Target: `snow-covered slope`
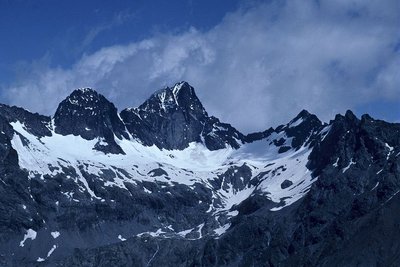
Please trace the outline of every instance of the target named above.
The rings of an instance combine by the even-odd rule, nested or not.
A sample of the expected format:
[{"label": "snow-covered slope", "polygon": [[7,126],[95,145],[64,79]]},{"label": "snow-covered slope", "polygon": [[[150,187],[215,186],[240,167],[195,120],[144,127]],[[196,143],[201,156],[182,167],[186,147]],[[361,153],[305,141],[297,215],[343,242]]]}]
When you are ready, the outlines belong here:
[{"label": "snow-covered slope", "polygon": [[[51,136],[39,137],[30,134],[22,123],[18,122],[10,123],[15,131],[11,143],[13,148],[17,150],[20,167],[28,171],[30,178],[37,177],[41,179],[48,179],[62,172],[62,168],[72,168],[77,173],[75,177],[67,177],[80,184],[81,189],[95,199],[102,199],[93,192],[81,171],[98,177],[105,187],[116,186],[126,190],[125,183],[135,184],[139,181],[152,182],[156,181],[165,182],[169,185],[180,184],[189,186],[198,183],[208,186],[213,192],[213,196],[222,205],[218,206],[210,206],[210,210],[228,210],[234,205],[238,204],[254,192],[265,194],[274,202],[283,204],[278,209],[292,203],[302,197],[308,190],[312,180],[310,171],[306,168],[307,158],[310,152],[310,148],[304,147],[297,151],[291,150],[283,154],[279,154],[275,145],[268,145],[266,140],[258,141],[252,144],[246,144],[236,150],[230,147],[210,152],[202,143],[190,143],[188,148],[181,150],[163,150],[154,146],[145,146],[135,139],[119,139],[115,137],[116,142],[123,150],[125,154],[107,154],[93,149],[96,143],[101,142],[101,137],[91,140],[86,140],[79,136],[57,134],[53,130]],[[251,171],[251,177],[247,184],[243,182],[243,188],[234,188],[234,184],[228,184],[229,188],[213,188],[210,182],[220,175],[226,173],[229,169],[238,168],[244,165],[248,166]],[[116,175],[112,178],[103,179],[101,175],[104,169],[113,170]],[[280,186],[285,180],[290,181],[292,185],[284,189]],[[163,174],[159,176],[150,174],[155,169],[161,169]],[[262,182],[257,185],[252,185],[251,180],[256,177]],[[258,153],[251,150],[256,147],[263,147],[263,153]],[[67,196],[74,192],[62,192]]]},{"label": "snow-covered slope", "polygon": [[[39,181],[45,187],[57,182],[46,204],[59,210],[72,204],[88,206],[101,204],[112,207],[119,205],[119,197],[125,195],[134,202],[137,194],[146,194],[152,199],[168,197],[175,198],[183,194],[196,200],[189,213],[197,213],[198,219],[186,219],[181,222],[172,213],[162,220],[159,215],[150,220],[160,220],[150,225],[136,222],[139,226],[133,227],[130,218],[125,222],[131,226],[113,226],[112,238],[95,238],[100,245],[123,241],[129,238],[151,236],[161,238],[183,238],[189,240],[195,240],[207,237],[218,238],[230,228],[232,221],[239,213],[237,209],[242,202],[254,195],[264,196],[271,201],[271,211],[277,211],[295,202],[305,195],[314,181],[306,165],[310,147],[305,145],[298,149],[291,148],[282,153],[272,139],[286,139],[285,145],[290,146],[291,139],[283,132],[273,134],[268,138],[244,144],[237,150],[228,145],[224,148],[210,151],[202,142],[191,142],[186,148],[169,150],[160,148],[155,145],[147,146],[137,138],[128,133],[113,137],[112,142],[121,148],[122,153],[106,153],[97,149],[96,145],[111,141],[101,136],[93,138],[84,138],[79,135],[56,133],[53,119],[46,125],[50,133],[44,136],[33,135],[25,123],[15,119],[10,124],[13,130],[11,145],[18,155],[18,164],[21,169],[27,172],[29,181]],[[25,244],[27,238],[31,238],[29,257],[39,262],[48,262],[64,255],[76,246],[91,247],[93,243],[85,238],[68,238],[72,230],[45,216],[41,220],[41,230],[35,232],[35,239],[22,233],[19,243]],[[30,188],[29,198],[18,205],[23,206],[28,219],[32,221],[32,202],[36,197]],[[32,249],[36,242],[49,242],[45,249]],[[48,238],[58,232],[59,239]],[[27,234],[35,230],[27,228]],[[49,241],[42,241],[47,236]]]}]

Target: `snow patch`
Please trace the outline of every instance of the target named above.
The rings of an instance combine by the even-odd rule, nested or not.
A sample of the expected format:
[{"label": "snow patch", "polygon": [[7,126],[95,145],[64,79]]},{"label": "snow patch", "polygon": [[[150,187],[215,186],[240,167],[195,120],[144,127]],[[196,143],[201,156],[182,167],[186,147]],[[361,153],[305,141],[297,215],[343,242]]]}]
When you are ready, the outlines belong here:
[{"label": "snow patch", "polygon": [[347,165],[344,169],[343,167],[342,173],[345,173],[351,166],[352,165],[356,164],[357,163],[352,160],[354,159],[351,159],[348,165],[348,167]]},{"label": "snow patch", "polygon": [[202,230],[205,224],[203,223],[198,226],[199,228],[198,230],[199,236],[198,240],[199,239],[203,238],[202,237]]},{"label": "snow patch", "polygon": [[[265,193],[271,201],[272,201],[281,205],[272,209],[270,211],[277,211],[292,204],[303,197],[303,196],[309,192],[311,185],[318,179],[311,176],[311,172],[307,169],[306,165],[308,161],[308,157],[311,152],[311,150],[305,147],[301,147],[297,152],[287,154],[279,158],[269,161],[269,164],[263,168],[260,172],[265,173],[260,184],[257,189],[258,189]],[[286,180],[290,180],[293,184],[289,187],[282,189],[281,184]]]},{"label": "snow patch", "polygon": [[151,194],[153,192],[150,190],[145,187],[143,187],[145,193]]},{"label": "snow patch", "polygon": [[385,147],[387,147],[391,153],[392,150],[393,151],[394,148],[389,145],[386,143],[385,142]]},{"label": "snow patch", "polygon": [[233,187],[231,183],[228,191],[222,190],[219,192],[221,196],[222,195],[224,203],[225,204],[223,208],[219,209],[218,210],[218,211],[227,210],[231,209],[234,205],[238,205],[239,204],[250,196],[253,192],[255,188],[254,187],[246,188],[243,190],[235,192],[234,188]]},{"label": "snow patch", "polygon": [[336,168],[337,167],[338,167],[339,158],[337,158],[336,162],[333,164],[331,165]]},{"label": "snow patch", "polygon": [[51,255],[57,247],[58,246],[54,245],[53,246],[49,251],[47,254],[47,258],[51,256]]},{"label": "snow patch", "polygon": [[231,211],[227,213],[227,216],[234,217],[238,215],[240,213],[236,210],[232,211]]},{"label": "snow patch", "polygon": [[289,123],[289,126],[290,128],[295,127],[299,125],[304,121],[303,118],[298,118],[298,119]]},{"label": "snow patch", "polygon": [[332,126],[330,125],[329,125],[325,127],[321,130],[320,134],[322,137],[321,142],[324,141],[324,140],[328,135],[330,131]]},{"label": "snow patch", "polygon": [[31,229],[28,229],[25,235],[24,236],[23,240],[20,243],[20,247],[24,247],[24,244],[27,239],[31,239],[32,240],[36,239],[37,233],[37,232]]},{"label": "snow patch", "polygon": [[389,149],[389,152],[388,152],[386,160],[388,160],[390,156],[393,152],[394,148],[389,145],[386,143],[385,142],[385,147]]},{"label": "snow patch", "polygon": [[127,239],[122,237],[122,235],[118,235],[118,239],[122,241],[126,241]]},{"label": "snow patch", "polygon": [[167,233],[165,232],[161,229],[159,229],[155,232],[144,232],[136,235],[136,236],[141,237],[145,235],[149,235],[153,237],[157,237],[161,235]]},{"label": "snow patch", "polygon": [[178,232],[177,234],[183,237],[184,237],[189,233],[193,231],[193,228],[190,229]]},{"label": "snow patch", "polygon": [[214,232],[219,236],[225,233],[229,228],[231,224],[229,223],[228,223],[224,225],[219,227],[220,228],[215,229]]},{"label": "snow patch", "polygon": [[379,183],[378,181],[376,184],[371,190],[372,191],[378,187]]},{"label": "snow patch", "polygon": [[52,232],[51,233],[52,237],[55,239],[59,237],[60,236],[60,232],[56,231]]}]

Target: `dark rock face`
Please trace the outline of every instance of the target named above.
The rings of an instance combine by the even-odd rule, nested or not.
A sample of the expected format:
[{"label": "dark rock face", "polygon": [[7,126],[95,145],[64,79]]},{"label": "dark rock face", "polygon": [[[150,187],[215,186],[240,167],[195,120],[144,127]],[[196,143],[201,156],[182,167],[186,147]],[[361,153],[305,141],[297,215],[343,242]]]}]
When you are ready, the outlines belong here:
[{"label": "dark rock face", "polygon": [[[399,249],[400,191],[400,124],[376,120],[367,115],[357,118],[350,110],[344,115],[338,115],[328,124],[322,124],[316,116],[303,111],[287,124],[245,136],[232,127],[207,114],[192,87],[186,83],[179,83],[173,87],[158,91],[138,108],[121,111],[121,120],[114,105],[93,90],[88,89],[75,91],[61,103],[54,117],[55,131],[61,135],[74,134],[87,140],[102,139],[94,148],[103,152],[105,163],[54,156],[38,144],[53,135],[51,118],[6,105],[0,105],[0,241],[0,266],[9,266],[396,266],[400,265]],[[106,162],[113,156],[120,160],[127,156],[117,144],[119,140],[129,141],[130,135],[146,146],[154,145],[163,149],[184,149],[192,142],[201,142],[210,150],[231,147],[238,148],[257,141],[261,149],[274,152],[278,159],[262,166],[244,158],[236,162],[229,157],[223,166],[213,168],[211,172],[174,166],[170,161],[146,163],[139,156],[122,167],[115,161]],[[298,196],[296,191],[306,180],[296,184],[295,172],[280,179],[290,167],[296,169],[304,164],[313,182],[303,188],[307,193],[291,204],[283,207],[271,198],[273,191],[294,193],[288,199]],[[21,123],[31,136],[25,136],[12,126],[17,122]],[[56,157],[47,165],[43,164],[42,157]],[[271,191],[263,191],[263,185],[274,184]],[[296,156],[307,151],[304,163]],[[201,160],[201,154],[186,161]],[[293,163],[284,160],[294,158]]]},{"label": "dark rock face", "polygon": [[294,185],[292,184],[294,183],[289,180],[284,180],[281,184],[281,188],[284,189],[290,187],[292,185]]},{"label": "dark rock face", "polygon": [[247,134],[245,137],[246,142],[248,143],[252,143],[252,142],[264,139],[268,137],[273,133],[275,132],[275,129],[271,127],[271,128],[268,129],[262,132],[258,132]]},{"label": "dark rock face", "polygon": [[37,113],[32,113],[22,108],[17,107],[13,106],[11,107],[6,105],[0,104],[0,114],[6,121],[10,122],[14,122],[18,121],[26,126],[27,131],[38,137],[49,136],[51,135],[50,124],[51,118],[47,116],[40,115]]},{"label": "dark rock face", "polygon": [[307,146],[309,145],[313,146],[315,141],[318,140],[320,132],[324,126],[320,120],[313,114],[310,114],[307,110],[302,110],[296,117],[287,124],[278,126],[276,129],[270,128],[262,132],[252,133],[245,136],[245,140],[248,144],[259,140],[266,139],[272,144],[279,148],[277,153],[284,153],[292,149],[297,150],[303,146]]},{"label": "dark rock face", "polygon": [[[323,126],[320,120],[314,115],[309,113],[305,109],[299,113],[297,117],[294,118],[284,130],[289,138],[291,137],[293,138],[291,144],[292,147],[297,150],[303,145],[306,145],[313,142],[319,133]],[[295,126],[291,125],[295,124]]]},{"label": "dark rock face", "polygon": [[[0,240],[4,240],[6,236],[26,227],[32,228],[36,228],[42,225],[37,214],[33,213],[37,211],[36,204],[33,200],[29,198],[29,184],[27,176],[27,173],[19,168],[17,151],[12,147],[11,140],[14,134],[14,130],[9,123],[10,117],[5,118],[0,114],[0,214]],[[26,203],[32,207],[31,210],[33,214],[32,218],[28,218],[21,207],[21,203]],[[38,129],[31,129],[32,132],[38,131],[39,133],[41,127],[39,125]],[[32,123],[38,122],[33,119]],[[0,256],[0,264],[2,260]],[[35,119],[42,119],[40,117]]]},{"label": "dark rock face", "polygon": [[150,145],[154,144],[161,148],[172,149],[183,149],[191,142],[201,142],[200,136],[207,114],[194,92],[193,88],[185,83],[181,85],[176,85],[173,89],[167,88],[159,91],[154,94],[146,101],[136,109],[132,110],[125,110],[121,112],[121,116],[126,124],[128,129],[132,135],[144,141],[144,144]]},{"label": "dark rock face", "polygon": [[64,100],[59,105],[54,116],[55,132],[64,135],[72,134],[80,136],[85,139],[90,140],[97,138],[104,138],[105,144],[99,142],[95,148],[100,151],[111,153],[123,153],[122,149],[115,143],[114,135],[118,138],[129,138],[123,123],[119,118],[116,107],[103,96],[92,89],[88,88],[85,88],[76,90]]},{"label": "dark rock face", "polygon": [[192,142],[204,143],[211,150],[215,150],[224,148],[228,145],[237,149],[244,138],[244,136],[229,124],[221,123],[216,117],[209,117],[200,101],[197,97],[193,88],[186,82],[177,83],[172,89],[168,87],[155,93],[141,105],[137,108],[126,109],[121,112],[121,117],[132,136],[142,141],[143,144],[148,146],[155,145],[160,148],[169,150],[174,149],[184,149]]}]

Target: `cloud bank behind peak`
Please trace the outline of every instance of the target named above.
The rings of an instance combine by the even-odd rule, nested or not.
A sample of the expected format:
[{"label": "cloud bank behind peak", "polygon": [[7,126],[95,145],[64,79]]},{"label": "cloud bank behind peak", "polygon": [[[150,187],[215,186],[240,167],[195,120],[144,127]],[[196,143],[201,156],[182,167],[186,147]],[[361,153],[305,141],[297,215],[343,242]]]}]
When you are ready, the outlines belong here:
[{"label": "cloud bank behind peak", "polygon": [[220,23],[210,30],[203,32],[193,28],[177,33],[159,33],[148,39],[132,43],[105,47],[91,54],[85,54],[69,68],[54,67],[44,64],[32,64],[31,69],[16,82],[6,87],[2,92],[9,103],[22,106],[39,113],[52,114],[60,101],[75,88],[88,86],[95,88],[116,104],[120,109],[139,105],[155,90],[182,80],[188,81],[194,88],[209,113],[218,117],[245,132],[264,129],[287,121],[301,110],[306,109],[325,120],[346,109],[354,109],[369,102],[384,101],[400,102],[400,35],[399,30],[400,20],[397,12],[400,8],[399,1],[385,1],[385,4],[374,1],[283,1],[257,2],[226,15]]}]

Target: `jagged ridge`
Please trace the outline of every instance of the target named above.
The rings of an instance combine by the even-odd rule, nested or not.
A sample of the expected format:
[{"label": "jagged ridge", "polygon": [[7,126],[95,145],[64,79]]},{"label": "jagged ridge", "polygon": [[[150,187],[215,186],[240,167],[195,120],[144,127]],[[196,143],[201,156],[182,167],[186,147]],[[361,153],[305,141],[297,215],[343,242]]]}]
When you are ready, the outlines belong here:
[{"label": "jagged ridge", "polygon": [[[31,113],[20,108],[1,105],[0,110],[0,172],[1,176],[0,191],[1,230],[0,265],[111,266],[117,261],[124,265],[185,266],[199,265],[212,266],[326,266],[383,265],[398,264],[395,250],[386,249],[396,244],[398,218],[391,212],[398,209],[400,186],[400,125],[376,120],[365,114],[360,120],[349,111],[324,125],[315,115],[303,111],[287,124],[256,133],[245,135],[207,114],[190,85],[183,82],[157,92],[137,108],[124,110],[119,114],[113,104],[92,89],[76,90],[62,102],[53,118]],[[367,246],[363,236],[370,236],[377,245]],[[349,245],[354,253],[348,255]],[[379,227],[377,222],[382,222],[385,226]]]}]

